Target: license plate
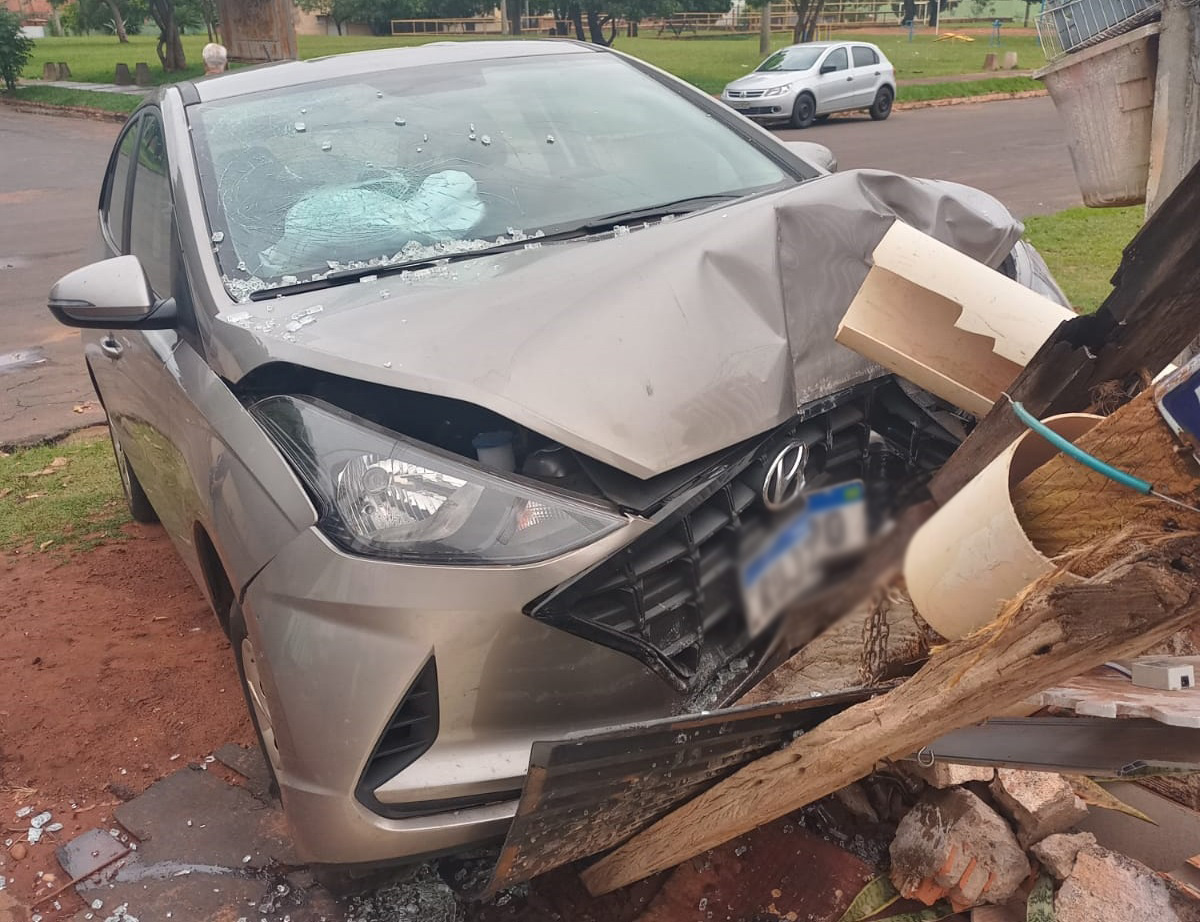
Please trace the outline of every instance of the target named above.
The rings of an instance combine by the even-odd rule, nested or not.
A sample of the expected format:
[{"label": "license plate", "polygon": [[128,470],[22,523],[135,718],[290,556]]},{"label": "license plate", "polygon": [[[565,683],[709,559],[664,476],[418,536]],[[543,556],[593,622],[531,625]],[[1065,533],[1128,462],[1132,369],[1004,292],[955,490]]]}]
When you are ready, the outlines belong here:
[{"label": "license plate", "polygon": [[855,481],[807,494],[805,508],[772,535],[761,549],[742,565],[741,575],[744,606],[749,634],[755,636],[768,626],[783,609],[819,582],[824,564],[830,560],[862,548],[867,540],[866,506],[862,481]]}]

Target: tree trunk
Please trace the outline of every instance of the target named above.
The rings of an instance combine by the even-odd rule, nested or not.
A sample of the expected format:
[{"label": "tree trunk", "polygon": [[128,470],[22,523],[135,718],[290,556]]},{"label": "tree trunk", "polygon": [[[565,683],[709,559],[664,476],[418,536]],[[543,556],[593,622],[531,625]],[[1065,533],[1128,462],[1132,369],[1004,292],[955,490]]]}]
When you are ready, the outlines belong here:
[{"label": "tree trunk", "polygon": [[764,0],[760,20],[759,54],[764,57],[770,53],[771,39],[771,7],[770,0]]},{"label": "tree trunk", "polygon": [[792,0],[793,9],[796,15],[796,19],[793,28],[792,44],[800,44],[803,40],[803,34],[804,12],[807,8],[808,4],[808,0]]},{"label": "tree trunk", "polygon": [[573,5],[570,9],[570,17],[574,25],[577,40],[582,42],[587,40],[583,23],[583,14],[581,8],[577,5]]},{"label": "tree trunk", "polygon": [[[615,39],[616,25],[615,18],[610,15],[603,15],[596,8],[589,8],[586,12],[588,30],[591,42],[606,47],[611,45]],[[610,33],[606,39],[605,26],[610,26]]]},{"label": "tree trunk", "polygon": [[106,4],[112,13],[115,32],[120,43],[128,43],[128,38],[124,20],[118,4],[118,0],[105,0]]},{"label": "tree trunk", "polygon": [[1177,631],[1200,613],[1200,534],[1175,532],[1142,542],[1121,534],[1087,549],[1109,560],[1115,546],[1125,554],[1083,584],[1065,584],[1059,571],[1034,584],[991,625],[937,650],[916,675],[889,693],[846,709],[777,752],[751,763],[660,820],[584,872],[583,881],[593,895],[603,894],[672,866],[827,795],[868,774],[880,759],[904,757],[944,734],[1010,708],[1035,693],[1111,660],[1134,656]]},{"label": "tree trunk", "polygon": [[161,63],[165,71],[170,72],[186,69],[186,58],[183,48],[173,0],[152,0],[150,7],[151,15],[159,29],[159,36],[156,50]]}]

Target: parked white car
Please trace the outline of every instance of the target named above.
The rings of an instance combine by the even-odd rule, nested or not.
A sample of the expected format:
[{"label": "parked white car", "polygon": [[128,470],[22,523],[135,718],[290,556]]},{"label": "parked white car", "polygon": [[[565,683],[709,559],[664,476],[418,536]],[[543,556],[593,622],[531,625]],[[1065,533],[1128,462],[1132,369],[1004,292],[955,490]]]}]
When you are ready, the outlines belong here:
[{"label": "parked white car", "polygon": [[788,121],[793,128],[805,128],[835,112],[866,109],[874,120],[885,120],[890,114],[896,92],[894,67],[879,48],[871,43],[855,42],[817,42],[790,46],[773,53],[751,73],[728,84],[721,94],[722,101],[742,114],[757,121]]}]

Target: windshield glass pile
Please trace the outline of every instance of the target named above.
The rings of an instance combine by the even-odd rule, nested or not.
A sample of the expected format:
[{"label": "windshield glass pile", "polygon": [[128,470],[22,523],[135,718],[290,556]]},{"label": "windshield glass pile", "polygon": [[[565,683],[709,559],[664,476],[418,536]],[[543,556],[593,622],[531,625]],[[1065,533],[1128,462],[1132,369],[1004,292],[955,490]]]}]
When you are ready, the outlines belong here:
[{"label": "windshield glass pile", "polygon": [[813,67],[824,51],[825,47],[790,48],[781,50],[770,56],[756,69],[760,72],[777,71],[804,71]]},{"label": "windshield glass pile", "polygon": [[402,68],[213,102],[188,109],[211,232],[226,285],[233,297],[245,301],[255,290],[317,280],[330,273],[430,259],[566,231],[605,216],[695,198],[741,195],[792,181],[783,168],[708,113],[617,58],[599,54],[568,54]]}]

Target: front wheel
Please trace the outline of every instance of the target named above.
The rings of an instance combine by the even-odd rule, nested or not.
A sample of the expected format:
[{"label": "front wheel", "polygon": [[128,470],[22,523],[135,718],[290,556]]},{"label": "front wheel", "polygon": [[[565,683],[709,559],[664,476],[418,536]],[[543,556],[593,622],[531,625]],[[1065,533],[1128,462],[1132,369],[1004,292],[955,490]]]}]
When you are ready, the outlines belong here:
[{"label": "front wheel", "polygon": [[868,111],[872,120],[886,120],[892,111],[894,97],[893,91],[889,87],[885,86],[880,88],[876,95],[875,99]]},{"label": "front wheel", "polygon": [[278,796],[278,776],[280,769],[280,756],[276,738],[275,723],[270,711],[259,665],[259,656],[249,636],[240,604],[234,600],[229,613],[229,634],[239,678],[261,751],[269,773],[271,794]]},{"label": "front wheel", "polygon": [[815,100],[809,93],[802,93],[795,102],[790,123],[791,127],[798,129],[805,129],[812,125],[816,117],[815,108]]},{"label": "front wheel", "polygon": [[109,427],[110,438],[119,474],[131,517],[135,522],[143,524],[156,524],[159,519],[129,463],[110,420]]}]

